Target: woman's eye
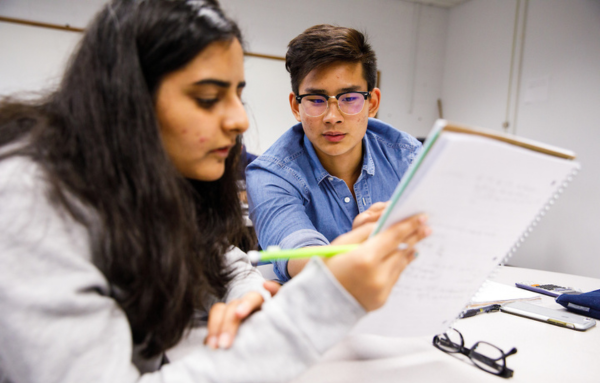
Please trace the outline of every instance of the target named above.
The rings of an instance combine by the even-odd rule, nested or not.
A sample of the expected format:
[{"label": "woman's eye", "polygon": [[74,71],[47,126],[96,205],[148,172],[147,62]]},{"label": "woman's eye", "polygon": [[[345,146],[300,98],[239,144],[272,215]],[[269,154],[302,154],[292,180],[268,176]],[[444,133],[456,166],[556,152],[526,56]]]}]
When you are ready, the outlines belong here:
[{"label": "woman's eye", "polygon": [[200,98],[196,97],[195,100],[197,104],[201,107],[206,109],[210,108],[215,105],[218,101],[218,98]]}]

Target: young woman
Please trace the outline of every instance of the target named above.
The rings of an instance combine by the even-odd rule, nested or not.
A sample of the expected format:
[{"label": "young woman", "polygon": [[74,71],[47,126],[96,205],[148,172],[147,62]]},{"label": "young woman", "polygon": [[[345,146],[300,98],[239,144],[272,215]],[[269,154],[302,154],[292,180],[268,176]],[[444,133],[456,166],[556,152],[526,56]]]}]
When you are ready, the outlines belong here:
[{"label": "young woman", "polygon": [[[0,382],[24,382],[231,381],[280,381],[292,378],[317,359],[322,352],[341,339],[364,313],[381,306],[402,271],[413,258],[412,246],[429,233],[422,216],[413,217],[366,241],[379,212],[374,210],[356,220],[357,229],[335,240],[336,244],[364,242],[356,251],[326,260],[314,258],[304,271],[244,322],[235,335],[238,323],[271,296],[256,271],[248,264],[245,254],[235,248],[244,234],[236,186],[241,134],[249,127],[241,99],[244,82],[242,41],[238,27],[224,15],[214,0],[116,0],[106,6],[91,23],[56,92],[34,103],[4,100],[0,106],[0,345]],[[168,363],[164,353],[177,345],[199,324],[208,345],[198,344],[188,356]],[[397,250],[400,242],[410,245],[407,250]],[[210,309],[208,330],[203,320]]]}]

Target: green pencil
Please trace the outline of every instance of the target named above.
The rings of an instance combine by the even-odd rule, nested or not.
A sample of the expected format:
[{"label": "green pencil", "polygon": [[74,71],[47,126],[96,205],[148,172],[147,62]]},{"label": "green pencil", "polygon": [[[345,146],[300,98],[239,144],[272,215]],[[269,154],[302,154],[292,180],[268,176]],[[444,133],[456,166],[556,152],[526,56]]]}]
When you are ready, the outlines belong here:
[{"label": "green pencil", "polygon": [[265,251],[249,251],[248,254],[250,261],[254,264],[263,261],[269,261],[281,259],[286,259],[309,258],[313,256],[329,257],[348,252],[358,247],[357,243],[348,245],[328,246],[318,246],[309,248],[291,249],[282,250],[276,246],[271,246]]}]

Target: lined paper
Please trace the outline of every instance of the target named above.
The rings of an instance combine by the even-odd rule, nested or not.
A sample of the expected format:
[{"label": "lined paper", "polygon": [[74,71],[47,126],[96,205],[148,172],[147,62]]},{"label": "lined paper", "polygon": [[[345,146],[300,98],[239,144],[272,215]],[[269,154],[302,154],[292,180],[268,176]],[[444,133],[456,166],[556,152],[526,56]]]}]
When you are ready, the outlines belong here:
[{"label": "lined paper", "polygon": [[398,336],[432,335],[444,332],[458,316],[493,270],[528,234],[547,204],[552,202],[579,165],[574,161],[558,158],[485,137],[462,133],[442,132],[421,163],[410,182],[395,203],[382,228],[417,213],[428,213],[432,235],[417,245],[418,256],[403,273],[384,307],[368,315],[356,326],[356,332]]}]

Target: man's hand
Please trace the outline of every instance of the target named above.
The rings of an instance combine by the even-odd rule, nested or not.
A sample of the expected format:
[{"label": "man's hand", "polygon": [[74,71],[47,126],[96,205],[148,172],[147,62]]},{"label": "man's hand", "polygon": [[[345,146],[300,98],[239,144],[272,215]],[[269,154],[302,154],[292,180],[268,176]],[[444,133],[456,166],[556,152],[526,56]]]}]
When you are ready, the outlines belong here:
[{"label": "man's hand", "polygon": [[353,222],[352,229],[356,229],[361,226],[368,223],[375,222],[381,217],[381,215],[388,204],[388,202],[377,202],[372,205],[365,211],[361,213],[356,216]]},{"label": "man's hand", "polygon": [[[209,313],[208,328],[208,332],[205,343],[213,349],[220,348],[226,349],[230,347],[242,322],[252,313],[260,309],[264,301],[263,297],[257,292],[249,292],[243,298],[224,303],[217,303],[212,306]],[[281,286],[277,283],[272,281],[265,281],[263,285],[266,290],[270,292],[273,297],[276,294]]]}]

